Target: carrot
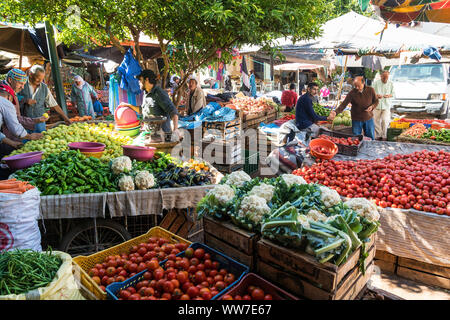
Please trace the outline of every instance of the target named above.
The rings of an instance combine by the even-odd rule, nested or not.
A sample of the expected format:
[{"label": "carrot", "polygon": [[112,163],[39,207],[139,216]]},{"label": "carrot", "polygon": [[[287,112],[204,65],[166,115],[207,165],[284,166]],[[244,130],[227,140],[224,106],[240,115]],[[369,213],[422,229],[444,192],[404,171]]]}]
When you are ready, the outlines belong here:
[{"label": "carrot", "polygon": [[23,192],[22,191],[12,190],[1,190],[0,193],[4,193],[17,194],[23,194]]}]

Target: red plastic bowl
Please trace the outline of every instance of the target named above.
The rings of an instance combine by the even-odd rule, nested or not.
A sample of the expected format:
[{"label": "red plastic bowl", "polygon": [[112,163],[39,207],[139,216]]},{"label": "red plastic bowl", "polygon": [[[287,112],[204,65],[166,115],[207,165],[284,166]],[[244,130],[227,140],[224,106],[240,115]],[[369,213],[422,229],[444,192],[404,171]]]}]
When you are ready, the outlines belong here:
[{"label": "red plastic bowl", "polygon": [[73,142],[68,144],[69,149],[74,150],[80,150],[80,152],[100,152],[105,150],[106,145],[101,143],[91,142]]},{"label": "red plastic bowl", "polygon": [[37,151],[39,152],[32,152],[20,154],[8,157],[4,157],[2,160],[7,164],[10,169],[17,170],[27,168],[31,166],[36,163],[40,162],[42,158],[43,152],[41,151]]},{"label": "red plastic bowl", "polygon": [[[322,159],[329,160],[333,158],[336,154],[338,152],[338,148],[336,144],[329,140],[320,138],[315,139],[311,140],[310,145],[309,143],[310,152],[314,157]],[[313,150],[313,146],[314,148],[315,146],[319,146],[331,149],[332,153],[331,154],[327,154],[319,153]]]},{"label": "red plastic bowl", "polygon": [[130,157],[131,159],[135,159],[139,161],[147,161],[152,159],[154,155],[156,148],[152,147],[147,147],[128,145],[122,145],[123,151],[123,155],[126,156]]},{"label": "red plastic bowl", "polygon": [[223,296],[227,294],[233,296],[238,295],[243,296],[247,294],[246,289],[251,285],[256,286],[262,289],[266,295],[269,294],[272,296],[273,300],[298,300],[300,299],[290,294],[273,284],[269,282],[257,275],[253,273],[249,273],[244,276],[240,282],[227,291],[217,299],[219,300],[223,300]]},{"label": "red plastic bowl", "polygon": [[138,120],[137,116],[135,111],[129,107],[125,106],[119,106],[115,111],[114,116],[116,124],[121,125],[128,125],[137,122]]}]

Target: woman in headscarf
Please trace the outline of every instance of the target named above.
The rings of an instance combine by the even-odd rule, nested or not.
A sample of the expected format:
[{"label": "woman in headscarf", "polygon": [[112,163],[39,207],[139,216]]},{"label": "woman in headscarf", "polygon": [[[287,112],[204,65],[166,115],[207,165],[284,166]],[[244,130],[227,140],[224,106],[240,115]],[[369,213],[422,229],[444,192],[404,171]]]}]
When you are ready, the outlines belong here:
[{"label": "woman in headscarf", "polygon": [[81,76],[78,75],[74,77],[74,82],[72,87],[71,96],[71,100],[73,104],[77,108],[79,116],[91,116],[94,120],[95,115],[93,103],[91,97],[91,93],[97,99],[97,94],[93,87],[85,81],[83,79]]}]

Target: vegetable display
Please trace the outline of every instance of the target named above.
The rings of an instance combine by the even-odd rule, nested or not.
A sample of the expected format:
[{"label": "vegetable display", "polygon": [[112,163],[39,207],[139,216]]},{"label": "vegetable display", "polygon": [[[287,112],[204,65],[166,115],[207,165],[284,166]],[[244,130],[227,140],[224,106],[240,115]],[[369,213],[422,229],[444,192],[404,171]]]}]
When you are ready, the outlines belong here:
[{"label": "vegetable display", "polygon": [[333,126],[341,125],[348,126],[352,126],[352,120],[350,111],[346,110],[336,116],[333,121]]},{"label": "vegetable display", "polygon": [[131,247],[130,252],[123,252],[120,254],[108,256],[103,262],[97,264],[87,272],[95,283],[99,285],[102,290],[105,291],[106,286],[112,283],[125,281],[140,272],[146,269],[154,270],[159,266],[159,262],[165,259],[170,255],[176,255],[186,249],[188,245],[183,243],[171,244],[168,239],[161,237],[150,237],[147,241]]},{"label": "vegetable display", "polygon": [[230,99],[230,103],[225,106],[236,110],[241,110],[244,114],[261,113],[266,111],[270,111],[278,109],[276,102],[275,104],[272,99],[260,98],[256,99],[251,97],[243,97],[239,98]]},{"label": "vegetable display", "polygon": [[362,199],[360,203],[351,202],[343,203],[338,193],[334,190],[322,185],[314,184],[307,184],[303,178],[289,173],[276,178],[267,179],[246,179],[239,171],[227,176],[198,203],[197,210],[198,216],[210,215],[220,219],[230,218],[235,225],[254,232],[260,232],[262,236],[290,248],[300,249],[306,246],[308,253],[313,255],[322,263],[328,261],[339,265],[346,261],[349,255],[362,245],[363,247],[361,254],[363,260],[365,255],[364,243],[371,235],[377,231],[379,224],[379,217],[378,208],[373,204],[365,203],[361,205],[367,199]]},{"label": "vegetable display", "polygon": [[313,108],[316,114],[320,116],[323,116],[328,117],[331,111],[330,109],[323,106],[318,103],[314,103],[313,106]]},{"label": "vegetable display", "polygon": [[427,132],[427,128],[422,124],[416,124],[411,127],[403,132],[401,135],[402,136],[407,136],[415,138],[422,138],[423,135]]},{"label": "vegetable display", "polygon": [[70,150],[55,154],[51,154],[45,159],[28,168],[16,171],[13,176],[19,180],[26,181],[35,186],[40,190],[42,195],[48,195],[80,193],[111,192],[118,191],[116,187],[115,178],[108,164],[102,162],[98,159],[94,157],[87,157],[78,151]]},{"label": "vegetable display", "polygon": [[21,294],[40,288],[45,287],[53,281],[57,272],[62,264],[62,260],[57,256],[51,254],[51,248],[45,252],[39,252],[31,250],[26,250],[16,249],[14,250],[0,253],[0,295]]},{"label": "vegetable display", "polygon": [[71,142],[98,142],[106,145],[105,151],[100,159],[105,162],[122,155],[123,153],[121,146],[130,144],[134,141],[129,137],[125,137],[114,131],[114,125],[102,123],[97,124],[91,123],[74,123],[69,126],[65,125],[60,125],[43,133],[44,137],[39,140],[35,140],[26,142],[23,147],[12,152],[12,155],[35,151],[44,151],[43,160],[51,154],[58,153],[69,150],[67,144]]},{"label": "vegetable display", "polygon": [[146,263],[148,271],[143,274],[143,280],[139,282],[135,285],[119,291],[118,296],[120,300],[210,300],[216,295],[230,285],[236,280],[236,275],[221,266],[218,262],[213,260],[210,254],[201,248],[187,248],[184,252],[184,256],[177,256],[173,253],[168,255],[165,263],[161,268],[158,258],[153,257],[145,263],[141,262],[142,268]]},{"label": "vegetable display", "polygon": [[294,174],[301,176],[309,183],[319,183],[334,189],[342,196],[352,198],[366,198],[374,200],[378,206],[406,209],[413,208],[420,211],[436,213],[440,215],[450,215],[450,153],[442,150],[435,152],[423,150],[408,154],[390,155],[382,159],[351,161],[323,161],[312,166],[294,170]]},{"label": "vegetable display", "polygon": [[437,130],[433,129],[429,129],[428,131],[423,134],[422,138],[445,142],[450,142],[450,129],[443,129]]},{"label": "vegetable display", "polygon": [[0,183],[0,193],[21,194],[22,194],[29,190],[34,188],[35,187],[25,181],[20,181],[15,179],[15,178],[13,179],[5,180],[1,180]]},{"label": "vegetable display", "polygon": [[326,139],[331,141],[334,143],[338,144],[351,146],[352,145],[359,145],[360,142],[358,138],[354,138],[350,137],[346,138],[342,138],[332,137],[328,135],[322,134],[321,135],[317,137],[319,138]]}]

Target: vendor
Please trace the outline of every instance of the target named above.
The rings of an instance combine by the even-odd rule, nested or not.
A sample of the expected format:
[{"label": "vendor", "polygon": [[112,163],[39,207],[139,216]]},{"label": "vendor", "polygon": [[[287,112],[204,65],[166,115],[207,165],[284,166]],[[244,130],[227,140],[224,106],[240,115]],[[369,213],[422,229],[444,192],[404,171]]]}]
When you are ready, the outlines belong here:
[{"label": "vendor", "polygon": [[187,116],[188,116],[199,111],[204,107],[206,106],[206,100],[204,92],[202,88],[198,86],[198,82],[196,78],[192,76],[189,80],[188,84],[189,88],[189,98],[187,102]]},{"label": "vendor", "polygon": [[345,99],[336,110],[336,114],[341,113],[350,102],[351,104],[352,130],[353,135],[360,135],[364,130],[364,135],[374,140],[375,136],[375,126],[373,118],[373,111],[378,105],[379,101],[375,90],[371,87],[365,85],[364,77],[362,76],[355,77],[353,84],[354,88],[347,95]]},{"label": "vendor", "polygon": [[[45,112],[45,108],[46,106],[54,109],[64,120],[66,124],[71,124],[70,120],[55,100],[46,84],[42,82],[45,75],[45,71],[43,67],[39,65],[33,65],[29,71],[29,78],[25,84],[23,89],[19,94],[24,97],[20,102],[21,110],[24,115],[31,118],[41,118]],[[34,128],[34,132],[40,133],[46,129],[45,123],[37,123]]]},{"label": "vendor", "polygon": [[315,122],[322,121],[333,120],[335,116],[335,112],[331,111],[329,117],[321,116],[317,115],[313,108],[313,98],[317,93],[319,89],[318,85],[314,82],[310,82],[307,87],[307,92],[300,97],[297,102],[296,109],[296,125],[299,130],[304,130],[308,129],[312,131],[313,138],[317,136],[320,128]]},{"label": "vendor", "polygon": [[156,85],[157,79],[155,73],[151,70],[146,69],[142,71],[137,77],[139,79],[141,90],[144,90],[143,103],[140,110],[149,110],[150,114],[154,116],[163,116],[167,117],[167,121],[162,126],[162,130],[166,133],[172,133],[171,120],[173,121],[173,132],[181,136],[181,133],[178,129],[178,112],[176,108],[166,92],[161,87]]},{"label": "vendor", "polygon": [[298,96],[296,91],[295,90],[295,84],[291,82],[289,89],[290,90],[284,90],[282,93],[281,98],[281,102],[286,108],[285,112],[291,112],[295,107],[297,102]]},{"label": "vendor", "polygon": [[85,116],[90,116],[95,119],[94,105],[92,100],[91,95],[96,99],[97,97],[97,93],[90,84],[85,81],[81,76],[78,75],[74,77],[74,82],[72,86],[71,97],[72,104],[77,107],[78,115],[82,117]]},{"label": "vendor", "polygon": [[[33,133],[29,134],[21,124],[19,123],[13,102],[15,97],[15,94],[12,88],[6,85],[2,84],[0,87],[0,128],[5,124],[8,129],[12,134],[18,138],[22,139],[31,140],[37,140],[42,138],[42,134],[38,133]],[[2,133],[0,131],[0,158],[11,153],[14,149],[19,147],[22,143],[19,141],[15,141],[8,138]]]}]

